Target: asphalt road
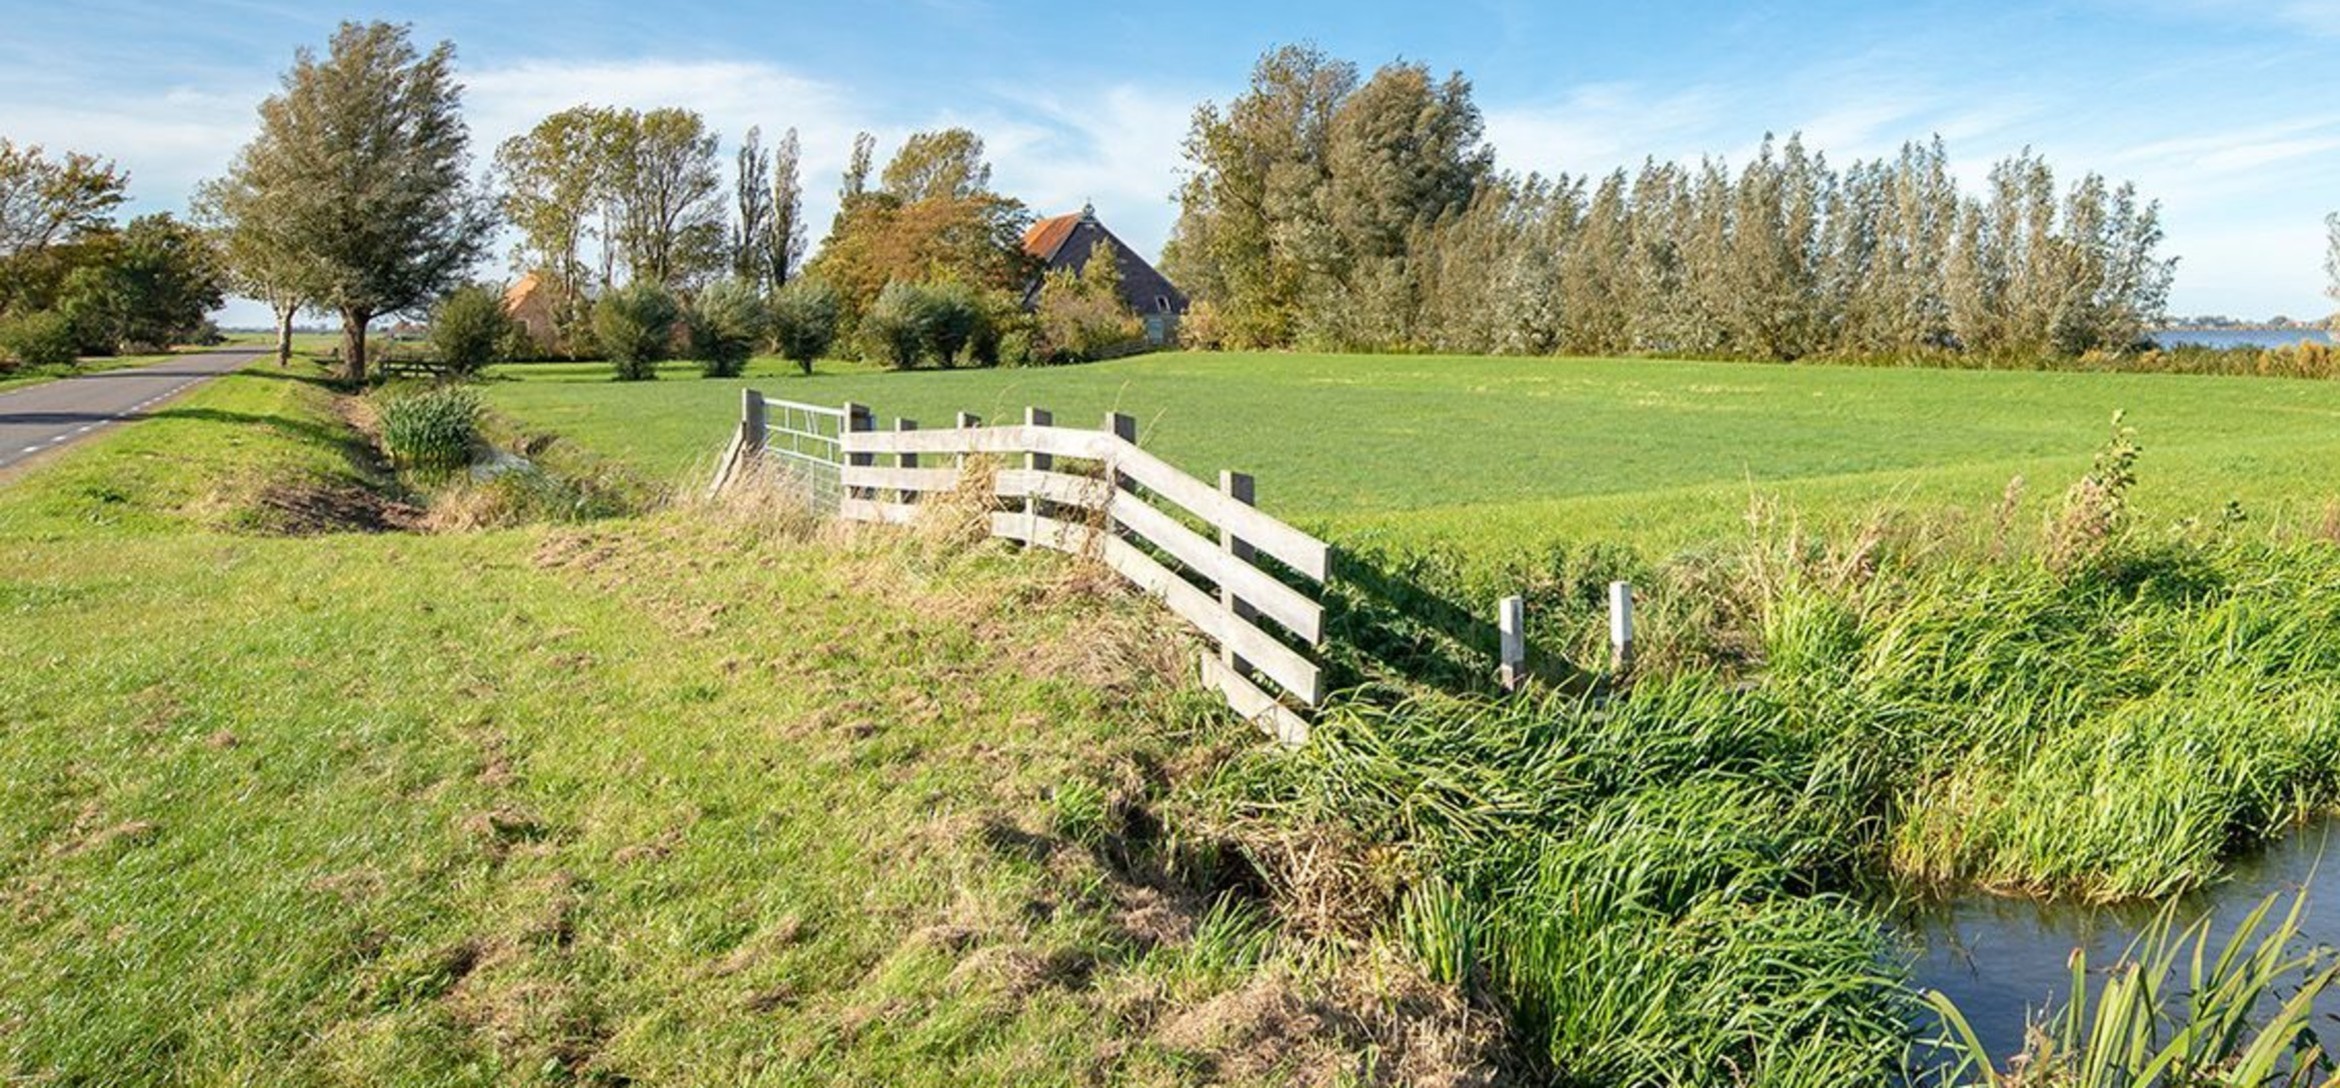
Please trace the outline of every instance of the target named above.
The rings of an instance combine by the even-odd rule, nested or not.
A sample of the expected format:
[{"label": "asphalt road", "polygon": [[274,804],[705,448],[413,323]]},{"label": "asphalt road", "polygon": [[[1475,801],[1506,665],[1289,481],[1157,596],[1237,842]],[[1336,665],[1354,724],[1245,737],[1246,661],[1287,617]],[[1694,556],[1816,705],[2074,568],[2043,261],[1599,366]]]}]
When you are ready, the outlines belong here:
[{"label": "asphalt road", "polygon": [[242,368],[268,351],[264,348],[236,348],[188,355],[152,365],[83,374],[0,394],[0,469],[4,469],[101,432],[108,427],[145,418],[170,400],[211,378]]}]

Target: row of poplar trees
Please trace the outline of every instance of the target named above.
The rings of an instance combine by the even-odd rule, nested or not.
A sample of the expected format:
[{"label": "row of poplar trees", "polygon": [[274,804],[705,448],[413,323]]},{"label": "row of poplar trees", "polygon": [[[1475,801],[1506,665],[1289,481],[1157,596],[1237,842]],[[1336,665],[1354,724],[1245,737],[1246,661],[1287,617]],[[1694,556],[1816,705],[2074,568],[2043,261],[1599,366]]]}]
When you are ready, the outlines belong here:
[{"label": "row of poplar trees", "polygon": [[1165,269],[1199,302],[1189,330],[1212,346],[1583,354],[1651,353],[1758,358],[2077,354],[2138,348],[2162,317],[2175,259],[2161,257],[2158,206],[2093,174],[2060,188],[2048,164],[2029,152],[1995,164],[1981,193],[1961,193],[1939,139],[1839,170],[1792,138],[1763,146],[1736,172],[1711,157],[1694,166],[1656,161],[1598,178],[1499,173],[1465,78],[1435,79],[1422,64],[1392,63],[1362,79],[1358,67],[1305,47],[1283,47],[1260,59],[1244,96],[1197,110],[1184,149],[1189,166]]}]

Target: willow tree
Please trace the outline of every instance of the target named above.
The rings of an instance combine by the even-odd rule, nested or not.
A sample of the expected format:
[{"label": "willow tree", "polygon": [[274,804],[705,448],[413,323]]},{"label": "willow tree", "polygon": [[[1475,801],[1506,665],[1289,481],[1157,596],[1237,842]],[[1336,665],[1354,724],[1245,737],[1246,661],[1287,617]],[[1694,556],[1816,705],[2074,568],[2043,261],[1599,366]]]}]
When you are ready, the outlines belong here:
[{"label": "willow tree", "polygon": [[283,89],[260,105],[261,132],[239,157],[229,184],[251,187],[253,213],[266,217],[283,244],[314,261],[317,306],[340,315],[343,333],[343,376],[354,383],[366,377],[367,326],[377,317],[414,309],[460,282],[488,248],[495,216],[486,194],[471,182],[468,132],[460,111],[462,90],[453,77],[454,46],[443,41],[426,54],[416,51],[405,25],[342,23],[322,59],[304,47],[283,79]]},{"label": "willow tree", "polygon": [[195,219],[213,232],[231,291],[267,303],[273,314],[278,366],[289,364],[293,321],[300,311],[318,304],[323,278],[319,263],[283,235],[284,218],[269,214],[261,204],[261,195],[249,182],[249,169],[240,160],[228,176],[200,185],[194,200]]}]

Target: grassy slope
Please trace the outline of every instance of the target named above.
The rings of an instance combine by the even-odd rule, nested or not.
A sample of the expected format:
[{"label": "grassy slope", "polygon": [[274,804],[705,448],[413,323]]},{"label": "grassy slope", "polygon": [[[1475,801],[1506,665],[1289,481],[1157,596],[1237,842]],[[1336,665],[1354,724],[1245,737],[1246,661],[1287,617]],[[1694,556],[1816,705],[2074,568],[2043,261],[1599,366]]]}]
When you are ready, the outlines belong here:
[{"label": "grassy slope", "polygon": [[[1000,552],[807,542],[758,523],[680,516],[469,535],[233,536],[257,476],[358,480],[317,387],[248,371],[0,490],[0,602],[11,657],[0,681],[0,1066],[11,1078],[185,1082],[1073,1083],[1174,1081],[1215,1067],[1239,1080],[1274,1081],[1302,1062],[1356,1068],[1372,1040],[1251,1048],[1264,1013],[1304,1007],[1300,983],[1255,1001],[1256,978],[1299,978],[1240,912],[1196,922],[1202,905],[1106,861],[1133,852],[1114,804],[1155,804],[1167,767],[1195,757],[1187,723],[1229,742],[1224,720],[1130,664],[1152,652],[1123,607],[1065,594]],[[1066,638],[1076,620],[1105,625],[1106,637]]]},{"label": "grassy slope", "polygon": [[713,459],[737,414],[738,387],[821,404],[855,400],[933,424],[962,409],[1006,419],[1034,402],[1082,425],[1112,407],[1139,415],[1147,444],[1202,475],[1225,466],[1257,473],[1263,506],[1344,534],[1380,527],[1406,537],[1481,549],[1530,538],[1593,537],[1672,547],[1735,531],[1752,491],[1779,493],[1795,508],[1823,518],[1859,514],[1881,501],[1987,509],[2016,474],[2026,477],[2037,509],[2085,469],[2115,410],[2126,410],[2148,451],[2138,502],[2149,514],[2205,514],[2237,499],[2258,518],[2314,516],[2337,490],[2321,468],[2340,447],[2340,385],[2302,381],[2107,374],[1868,369],[1632,360],[1168,354],[1075,368],[887,374],[844,368],[803,379],[765,361],[744,381],[707,381],[682,367],[650,387],[608,383],[604,367],[514,367],[489,393],[494,405],[659,474],[679,474]]}]

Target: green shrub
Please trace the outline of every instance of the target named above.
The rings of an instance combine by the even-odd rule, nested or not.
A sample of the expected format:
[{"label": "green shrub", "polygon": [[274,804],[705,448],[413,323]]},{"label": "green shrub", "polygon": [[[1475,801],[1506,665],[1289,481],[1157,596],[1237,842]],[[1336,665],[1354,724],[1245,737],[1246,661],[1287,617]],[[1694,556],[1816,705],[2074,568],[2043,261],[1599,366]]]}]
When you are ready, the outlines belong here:
[{"label": "green shrub", "polygon": [[657,361],[667,356],[679,311],[673,299],[661,286],[649,283],[638,283],[610,292],[594,306],[594,332],[602,350],[613,365],[618,381],[655,379]]},{"label": "green shrub", "polygon": [[810,374],[817,359],[831,349],[836,339],[841,305],[837,292],[823,281],[801,278],[790,282],[773,295],[770,307],[771,331],[779,355],[797,363],[805,374]]},{"label": "green shrub", "polygon": [[757,344],[761,341],[769,321],[764,305],[750,286],[737,280],[724,280],[707,287],[694,302],[689,314],[691,351],[707,377],[736,377],[742,373]]},{"label": "green shrub", "polygon": [[1045,277],[1036,314],[1040,332],[1042,362],[1061,363],[1089,361],[1120,353],[1143,340],[1144,326],[1119,296],[1117,289],[1090,282],[1068,270],[1058,270]]},{"label": "green shrub", "polygon": [[988,322],[979,293],[968,284],[952,281],[926,287],[928,320],[924,331],[925,353],[943,367],[951,368],[981,335]]},{"label": "green shrub", "polygon": [[997,343],[998,362],[1008,366],[1027,366],[1037,361],[1035,334],[1029,327],[1017,326],[1006,329],[1001,335]]},{"label": "green shrub", "polygon": [[938,307],[934,292],[924,285],[895,281],[886,285],[861,321],[860,333],[863,357],[867,361],[897,369],[910,369],[915,367],[934,341]]},{"label": "green shrub", "polygon": [[29,366],[67,366],[74,363],[78,355],[78,338],[75,323],[68,315],[55,311],[36,311],[0,318],[0,352],[19,364]]},{"label": "green shrub", "polygon": [[459,386],[445,386],[386,400],[380,408],[384,446],[396,467],[428,476],[445,475],[468,464],[477,438],[481,402],[470,389]]},{"label": "green shrub", "polygon": [[479,285],[466,285],[451,293],[432,310],[428,337],[437,360],[456,374],[469,376],[503,357],[506,343],[516,326],[504,308],[500,294]]}]

